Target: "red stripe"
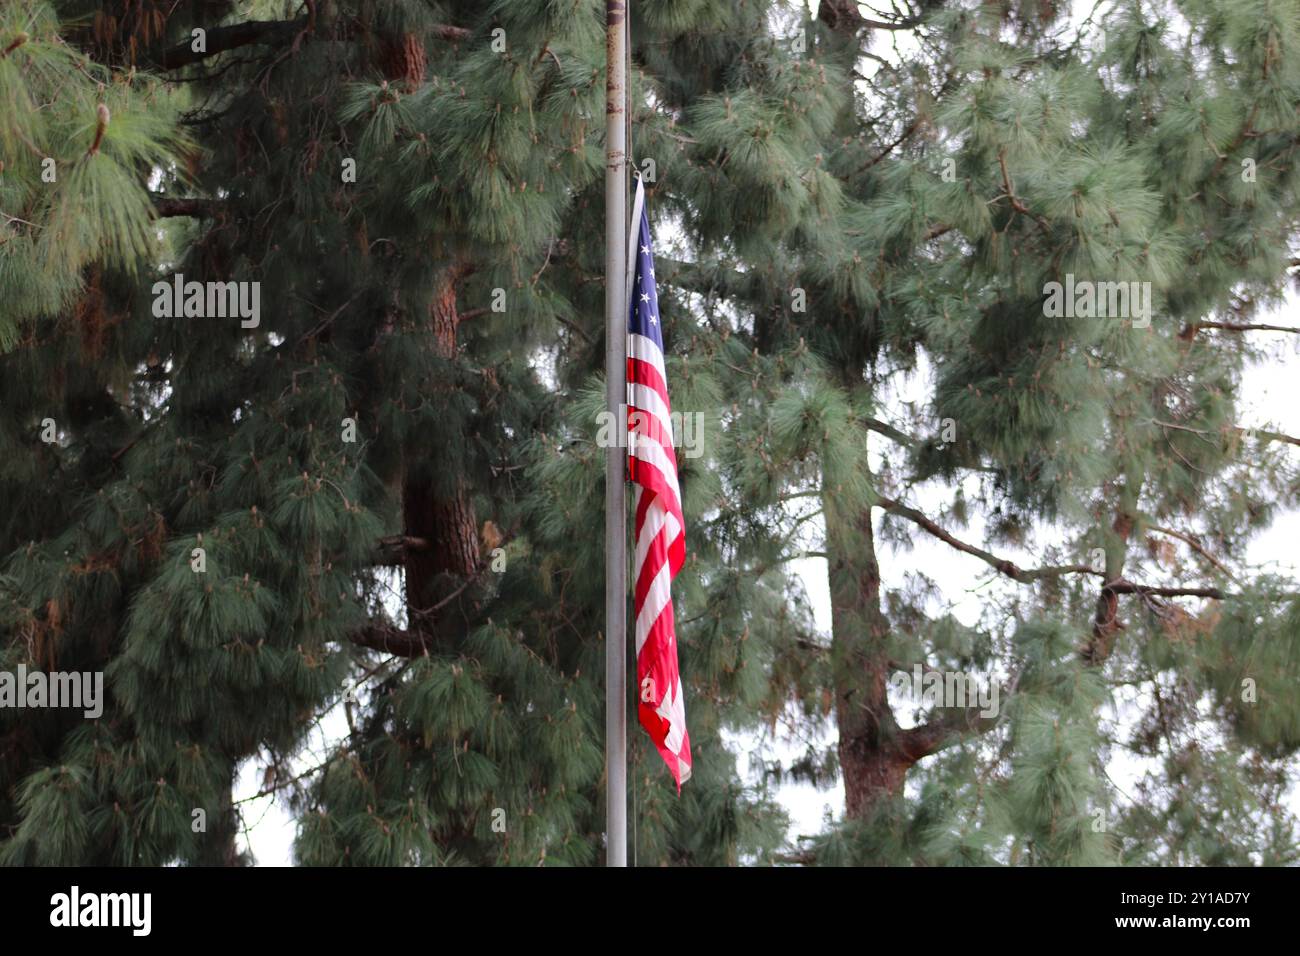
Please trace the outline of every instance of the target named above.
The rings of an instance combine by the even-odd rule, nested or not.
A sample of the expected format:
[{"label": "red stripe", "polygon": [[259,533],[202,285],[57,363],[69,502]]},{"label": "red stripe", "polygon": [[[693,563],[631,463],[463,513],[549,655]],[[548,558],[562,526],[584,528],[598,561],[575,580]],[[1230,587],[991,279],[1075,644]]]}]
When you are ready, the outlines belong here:
[{"label": "red stripe", "polygon": [[[628,464],[630,479],[640,488],[635,507],[634,537],[639,545],[652,508],[661,509],[675,519],[679,528],[670,541],[667,525],[662,526],[635,564],[634,607],[638,619],[646,607],[650,585],[667,565],[670,583],[684,563],[685,549],[684,517],[678,491],[674,491],[672,480],[677,477],[677,462],[671,429],[649,410],[636,406],[629,400],[627,430],[640,443],[653,443],[663,451],[665,465],[673,470],[671,476],[660,470],[660,466],[634,457],[629,449]],[[654,681],[653,702],[638,701],[638,718],[680,786],[683,770],[691,765],[689,734],[682,728],[681,754],[670,752],[665,744],[672,725],[656,712],[669,695],[677,693],[679,678],[674,609],[670,588],[666,603],[652,623],[637,658],[637,685],[650,676]],[[645,359],[627,357],[627,382],[653,389],[666,409],[671,409],[666,382],[659,369]]]},{"label": "red stripe", "polygon": [[[676,506],[669,505],[669,510],[678,513],[680,523],[680,503],[678,499],[678,490],[674,489],[671,478],[676,476],[677,471],[676,462],[669,445],[654,440],[639,429],[635,429],[637,438],[629,440],[629,457],[632,461],[633,481],[638,484],[646,484],[662,482],[664,493]],[[638,451],[647,456],[651,455],[656,447],[662,452],[672,473],[666,473],[654,462],[633,453]],[[635,441],[636,449],[630,448]]]},{"label": "red stripe", "polygon": [[677,499],[675,490],[669,485],[661,472],[655,467],[639,459],[629,457],[633,465],[633,482],[662,499],[664,509],[676,518],[680,526],[684,528],[684,521],[681,504]]},{"label": "red stripe", "polygon": [[[684,534],[679,533],[672,541],[666,541],[669,528],[663,527],[648,547],[644,561],[635,569],[636,577],[634,592],[634,609],[639,613],[651,583],[666,559],[669,566],[670,580],[675,577],[684,562],[685,546]],[[638,540],[641,534],[643,520],[639,515],[635,529],[635,535]]]},{"label": "red stripe", "polygon": [[[634,481],[647,487],[653,486],[657,493],[661,493],[676,503],[678,492],[674,487],[668,476],[654,461],[643,458],[633,453],[639,449],[631,447],[633,442],[629,439],[629,465]],[[675,455],[670,447],[659,443],[658,447],[662,450],[669,466],[673,472],[672,477],[677,477],[677,467]],[[647,439],[639,437],[635,440],[638,446]],[[680,511],[680,502],[676,509]]]},{"label": "red stripe", "polygon": [[675,453],[673,443],[673,437],[658,417],[650,411],[635,405],[628,405],[628,432],[634,431],[657,443],[664,449],[666,455],[676,468]]},{"label": "red stripe", "polygon": [[675,578],[684,563],[685,551],[685,537],[684,532],[676,537],[669,546],[668,553],[670,565],[670,575]]},{"label": "red stripe", "polygon": [[[665,497],[668,509],[680,517],[681,507],[678,497],[678,491],[669,480],[667,476],[656,463],[631,453],[634,449],[629,449],[629,473],[633,482],[651,489]],[[668,466],[676,471],[676,460],[664,448],[668,462]]]},{"label": "red stripe", "polygon": [[639,538],[640,533],[644,523],[646,515],[655,498],[652,494],[643,491],[638,494],[634,524],[634,538]]},{"label": "red stripe", "polygon": [[650,363],[646,361],[629,357],[627,361],[627,381],[631,383],[640,384],[650,388],[657,393],[667,407],[671,409],[666,382],[656,367]]},{"label": "red stripe", "polygon": [[673,650],[675,642],[671,645],[667,642],[669,637],[675,637],[673,607],[671,599],[648,631],[646,640],[638,657],[638,665],[647,653],[653,653],[653,657],[646,660],[658,659],[672,654],[674,658]]},{"label": "red stripe", "polygon": [[[634,589],[634,607],[639,613],[651,584],[662,566],[669,558],[669,547],[666,539],[669,528],[663,527],[650,544],[643,561],[638,569]],[[641,530],[641,521],[637,522],[636,535],[639,540]],[[670,576],[673,574],[670,566]]]}]

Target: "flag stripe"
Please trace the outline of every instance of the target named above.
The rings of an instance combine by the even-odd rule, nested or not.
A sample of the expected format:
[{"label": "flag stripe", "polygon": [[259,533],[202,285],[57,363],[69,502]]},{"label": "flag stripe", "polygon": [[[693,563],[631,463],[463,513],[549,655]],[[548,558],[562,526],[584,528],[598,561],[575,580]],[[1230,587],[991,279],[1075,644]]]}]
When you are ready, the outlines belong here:
[{"label": "flag stripe", "polygon": [[671,498],[664,502],[665,508],[677,514],[681,514],[680,493],[677,479],[675,458],[670,447],[666,448],[658,442],[648,439],[634,431],[629,432],[629,453],[640,464],[649,467],[638,469],[643,479],[640,483],[652,486],[656,493],[662,496],[670,494]]},{"label": "flag stripe", "polygon": [[656,420],[661,430],[667,438],[667,444],[671,449],[673,441],[673,431],[670,412],[667,402],[653,389],[637,382],[628,384],[629,394],[629,410],[638,410],[649,414]]},{"label": "flag stripe", "polygon": [[666,376],[664,359],[662,351],[657,342],[647,336],[634,333],[628,335],[628,361],[644,363],[656,376],[650,380],[658,391],[667,399]]},{"label": "flag stripe", "polygon": [[638,688],[638,718],[668,766],[678,786],[691,776],[691,757],[678,659],[671,583],[685,561],[684,521],[657,295],[655,287],[648,216],[644,204],[644,187],[638,178],[632,239],[630,244],[627,358],[627,438],[629,478],[638,488],[634,526],[634,601]]}]

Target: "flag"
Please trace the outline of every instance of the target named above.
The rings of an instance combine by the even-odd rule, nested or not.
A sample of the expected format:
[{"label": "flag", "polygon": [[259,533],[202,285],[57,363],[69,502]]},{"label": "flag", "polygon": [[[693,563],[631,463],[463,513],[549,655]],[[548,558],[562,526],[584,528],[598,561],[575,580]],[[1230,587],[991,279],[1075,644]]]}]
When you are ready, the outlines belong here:
[{"label": "flag", "polygon": [[627,362],[629,478],[636,488],[635,509],[634,601],[638,718],[671,771],[679,789],[692,772],[670,585],[685,560],[685,535],[663,351],[662,325],[658,308],[649,223],[644,200],[644,187],[638,176],[629,247],[629,316]]}]

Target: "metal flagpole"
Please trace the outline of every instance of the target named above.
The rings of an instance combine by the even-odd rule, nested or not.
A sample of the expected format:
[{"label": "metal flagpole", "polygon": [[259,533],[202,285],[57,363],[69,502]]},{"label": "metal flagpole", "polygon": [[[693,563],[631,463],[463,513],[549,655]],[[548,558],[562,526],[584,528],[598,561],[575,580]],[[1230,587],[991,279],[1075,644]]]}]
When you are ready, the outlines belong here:
[{"label": "metal flagpole", "polygon": [[[607,866],[627,866],[626,772],[627,748],[626,697],[626,524],[625,451],[621,440],[606,449],[605,517],[606,521],[606,686]],[[620,436],[625,433],[627,307],[626,294],[626,142],[625,111],[626,89],[626,0],[606,0],[607,42],[606,127],[606,266],[606,402]]]}]

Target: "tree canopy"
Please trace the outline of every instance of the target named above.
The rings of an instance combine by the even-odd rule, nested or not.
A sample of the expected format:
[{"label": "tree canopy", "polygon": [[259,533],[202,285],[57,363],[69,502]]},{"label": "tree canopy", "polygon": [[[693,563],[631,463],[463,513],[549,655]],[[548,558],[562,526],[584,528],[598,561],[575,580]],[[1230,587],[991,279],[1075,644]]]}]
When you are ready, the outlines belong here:
[{"label": "tree canopy", "polygon": [[[631,157],[648,184],[673,408],[702,422],[698,457],[678,455],[689,555],[673,589],[695,773],[681,794],[639,735],[629,778],[639,864],[1295,863],[1300,708],[1300,581],[1249,563],[1247,544],[1300,498],[1297,438],[1239,415],[1244,377],[1299,330],[1265,320],[1300,267],[1300,7],[1295,0],[909,0],[883,12],[847,0],[635,0],[631,4]],[[0,492],[0,667],[104,673],[105,713],[0,709],[0,861],[12,864],[242,863],[234,775],[250,759],[297,818],[296,860],[307,865],[596,864],[603,859],[603,382],[604,5],[592,0],[257,0],[12,0],[0,8]],[[923,566],[890,589],[880,571],[922,536],[989,570],[978,622],[959,621]],[[778,786],[789,779],[843,782],[846,806],[819,834],[792,844]],[[257,291],[258,315],[158,308],[175,281]],[[916,669],[940,677],[973,674],[998,707],[910,701],[898,687]],[[822,634],[793,561],[813,553],[827,567],[833,627]],[[751,769],[747,741],[786,734],[814,741],[794,763]],[[324,716],[344,710],[348,732],[304,767],[303,747]],[[1143,763],[1141,789],[1120,794],[1105,773],[1118,753]],[[901,382],[920,378],[924,402],[893,402]]]}]

